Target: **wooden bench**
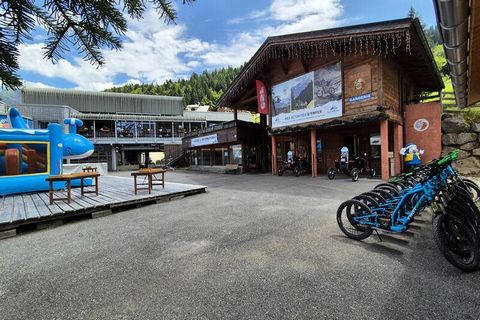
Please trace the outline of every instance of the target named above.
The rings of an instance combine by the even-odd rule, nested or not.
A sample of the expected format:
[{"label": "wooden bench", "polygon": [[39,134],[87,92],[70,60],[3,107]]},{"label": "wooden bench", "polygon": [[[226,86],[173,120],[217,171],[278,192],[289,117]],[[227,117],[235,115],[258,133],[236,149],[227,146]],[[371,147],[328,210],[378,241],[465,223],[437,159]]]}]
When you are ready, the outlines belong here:
[{"label": "wooden bench", "polygon": [[[161,185],[164,189],[164,175],[166,171],[165,169],[155,168],[147,168],[145,169],[141,169],[130,174],[134,177],[134,191],[136,196],[139,189],[140,190],[148,190],[150,195],[154,185]],[[145,177],[142,183],[137,182],[137,176],[143,176]],[[160,179],[155,175],[162,174]],[[138,187],[138,186],[146,185],[148,187]],[[145,178],[148,181],[145,184]]]},{"label": "wooden bench", "polygon": [[229,173],[236,174],[241,170],[238,169],[240,169],[238,164],[226,164],[225,167],[225,173]]},{"label": "wooden bench", "polygon": [[[61,200],[66,200],[69,204],[71,201],[71,180],[81,180],[81,196],[83,196],[87,193],[95,193],[98,197],[98,178],[100,175],[100,173],[94,172],[83,172],[81,173],[76,173],[60,175],[52,176],[45,178],[49,183],[49,195],[50,205],[52,205],[54,201]],[[57,191],[53,189],[53,182],[61,182],[63,181],[67,183],[67,197],[65,198],[58,197],[54,198],[54,193]],[[94,190],[85,190],[85,185],[83,180],[87,178],[94,178],[95,184],[91,187],[94,187]]]}]

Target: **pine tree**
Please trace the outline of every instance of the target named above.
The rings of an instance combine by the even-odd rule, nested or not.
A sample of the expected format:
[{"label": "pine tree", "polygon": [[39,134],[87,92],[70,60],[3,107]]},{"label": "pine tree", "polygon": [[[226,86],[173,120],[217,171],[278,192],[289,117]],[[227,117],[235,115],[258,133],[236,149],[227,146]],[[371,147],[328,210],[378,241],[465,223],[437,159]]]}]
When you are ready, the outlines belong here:
[{"label": "pine tree", "polygon": [[216,103],[223,93],[238,74],[242,68],[226,67],[211,72],[205,71],[200,74],[193,73],[189,80],[183,79],[176,81],[168,80],[160,85],[155,83],[135,85],[128,84],[121,87],[115,87],[104,91],[111,92],[162,95],[173,96],[183,96],[186,104],[194,104],[201,103],[215,108]]},{"label": "pine tree", "polygon": [[[31,40],[31,34],[38,23],[47,30],[49,36],[46,42],[44,57],[56,63],[67,51],[74,49],[86,60],[99,67],[105,63],[101,50],[105,48],[119,50],[122,46],[121,36],[127,31],[127,24],[125,14],[135,19],[141,19],[146,8],[150,5],[156,9],[160,17],[168,23],[177,20],[177,13],[172,2],[167,0],[95,0],[1,0],[0,5],[0,79],[2,87],[15,89],[21,86],[21,80],[17,73],[19,67],[18,62],[19,51],[18,46],[27,40]],[[196,0],[182,0],[183,4],[191,4]]]}]

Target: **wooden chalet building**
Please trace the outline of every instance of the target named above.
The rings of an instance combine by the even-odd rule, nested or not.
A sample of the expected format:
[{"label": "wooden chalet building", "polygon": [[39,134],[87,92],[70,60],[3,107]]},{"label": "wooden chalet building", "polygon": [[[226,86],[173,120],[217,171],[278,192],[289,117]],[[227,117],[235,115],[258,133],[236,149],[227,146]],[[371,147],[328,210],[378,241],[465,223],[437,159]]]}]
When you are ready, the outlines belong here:
[{"label": "wooden chalet building", "polygon": [[[307,158],[313,176],[325,172],[339,158],[341,146],[348,146],[351,156],[367,154],[372,160],[372,164],[384,178],[401,170],[400,148],[406,143],[413,142],[426,151],[426,160],[436,157],[441,153],[440,130],[441,107],[439,103],[418,104],[420,95],[425,92],[437,92],[443,88],[443,83],[420,25],[418,19],[402,19],[389,21],[279,36],[269,37],[248,62],[218,102],[218,106],[257,112],[258,108],[256,83],[258,79],[265,85],[268,99],[268,114],[261,114],[261,124],[266,125],[270,143],[260,149],[262,153],[257,157],[266,159],[266,169],[276,174],[279,161],[285,161],[289,150]],[[259,142],[264,139],[259,135]]]}]

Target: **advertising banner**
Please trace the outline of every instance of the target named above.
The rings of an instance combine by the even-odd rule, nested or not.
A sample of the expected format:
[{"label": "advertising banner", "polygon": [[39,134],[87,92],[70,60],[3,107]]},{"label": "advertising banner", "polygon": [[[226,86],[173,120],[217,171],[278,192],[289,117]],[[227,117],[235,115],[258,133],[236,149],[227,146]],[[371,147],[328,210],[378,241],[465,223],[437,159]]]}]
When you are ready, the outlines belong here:
[{"label": "advertising banner", "polygon": [[216,144],[218,143],[218,139],[217,134],[214,134],[210,135],[191,139],[191,147],[196,147],[205,145]]},{"label": "advertising banner", "polygon": [[276,85],[272,87],[273,110],[272,119],[272,128],[276,128],[290,125],[342,116],[342,88],[341,63],[339,62],[314,71],[310,72]]},{"label": "advertising banner", "polygon": [[260,80],[256,80],[257,99],[258,107],[258,113],[263,114],[268,114],[268,99],[267,92],[265,84],[261,81]]}]

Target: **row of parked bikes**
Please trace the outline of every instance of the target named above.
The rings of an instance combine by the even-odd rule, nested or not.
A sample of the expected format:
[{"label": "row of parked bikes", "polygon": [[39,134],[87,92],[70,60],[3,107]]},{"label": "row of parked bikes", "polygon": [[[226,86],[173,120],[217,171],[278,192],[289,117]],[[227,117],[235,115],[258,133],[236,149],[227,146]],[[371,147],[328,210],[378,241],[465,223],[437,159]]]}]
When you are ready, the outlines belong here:
[{"label": "row of parked bikes", "polygon": [[459,150],[456,150],[446,156],[417,168],[411,172],[394,177],[387,183],[380,183],[372,190],[356,196],[342,203],[337,210],[337,223],[344,234],[353,239],[358,240],[366,239],[376,230],[381,230],[398,233],[406,231],[416,216],[430,205],[433,212],[433,238],[438,248],[443,255],[452,265],[465,271],[474,271],[480,269],[480,188],[474,181],[460,177],[452,166],[452,162],[456,160]]}]

